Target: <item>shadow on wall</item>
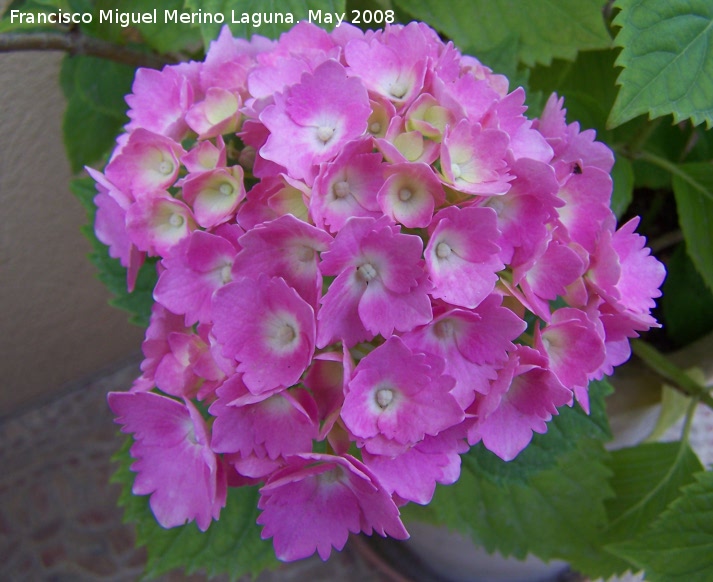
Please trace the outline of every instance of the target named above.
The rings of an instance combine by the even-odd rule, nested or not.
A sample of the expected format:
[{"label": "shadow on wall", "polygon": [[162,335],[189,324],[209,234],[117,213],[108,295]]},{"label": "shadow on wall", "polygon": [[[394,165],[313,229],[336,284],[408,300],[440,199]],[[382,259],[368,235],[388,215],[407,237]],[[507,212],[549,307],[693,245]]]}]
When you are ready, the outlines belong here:
[{"label": "shadow on wall", "polygon": [[2,219],[0,231],[0,374],[4,380],[0,388],[0,418],[19,409],[50,398],[63,391],[65,385],[97,372],[139,349],[143,331],[129,323],[125,314],[107,305],[109,294],[95,276],[94,268],[86,258],[91,247],[78,230],[85,220],[84,210],[69,191],[70,169],[63,150],[61,128],[65,103],[58,80],[62,55],[58,53],[0,53],[0,136],[0,204]]}]

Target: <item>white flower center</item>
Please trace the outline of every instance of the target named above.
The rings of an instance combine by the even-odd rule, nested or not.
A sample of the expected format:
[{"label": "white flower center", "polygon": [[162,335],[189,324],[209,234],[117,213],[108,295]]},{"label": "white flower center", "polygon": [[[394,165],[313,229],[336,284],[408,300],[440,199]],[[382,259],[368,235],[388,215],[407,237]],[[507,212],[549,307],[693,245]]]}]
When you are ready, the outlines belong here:
[{"label": "white flower center", "polygon": [[452,252],[451,248],[446,242],[442,242],[437,245],[436,250],[436,254],[438,258],[443,259],[449,257]]},{"label": "white flower center", "polygon": [[386,409],[393,402],[394,398],[394,391],[389,388],[380,388],[375,395],[375,399],[378,406],[382,409]]},{"label": "white flower center", "polygon": [[406,202],[411,199],[412,195],[413,197],[413,192],[408,188],[403,188],[398,191],[398,196],[401,201]]},{"label": "white flower center", "polygon": [[158,171],[162,174],[167,176],[171,174],[172,173],[174,169],[174,165],[169,161],[164,160],[160,163],[158,167]]},{"label": "white flower center", "polygon": [[335,197],[339,199],[344,198],[350,194],[350,189],[348,181],[341,181],[333,184],[333,192]]},{"label": "white flower center", "polygon": [[369,263],[364,263],[366,264],[361,265],[357,270],[362,280],[368,283],[368,282],[372,280],[377,276],[377,272],[375,268]]},{"label": "white flower center", "polygon": [[223,195],[227,197],[232,195],[234,193],[234,189],[230,183],[224,182],[219,187],[219,192]]},{"label": "white flower center", "polygon": [[334,133],[334,128],[327,126],[320,126],[317,130],[317,138],[322,142],[326,144],[332,137]]},{"label": "white flower center", "polygon": [[224,285],[231,281],[232,277],[231,269],[231,265],[226,265],[224,266],[223,266],[220,272],[221,279]]},{"label": "white flower center", "polygon": [[182,227],[185,222],[185,220],[183,216],[179,214],[173,213],[170,217],[168,222],[172,227],[177,228]]},{"label": "white flower center", "polygon": [[278,329],[275,338],[278,344],[282,347],[289,345],[297,336],[296,331],[291,325],[285,323]]},{"label": "white flower center", "polygon": [[377,134],[381,131],[382,127],[381,125],[382,124],[377,121],[374,122],[369,125],[369,131],[373,134]]},{"label": "white flower center", "polygon": [[451,166],[451,171],[454,178],[455,179],[457,179],[461,177],[461,169],[460,165],[456,163],[452,163]]},{"label": "white flower center", "polygon": [[408,85],[403,81],[399,80],[392,84],[389,89],[389,93],[394,97],[398,99],[402,98],[406,93],[408,89]]},{"label": "white flower center", "polygon": [[436,323],[434,327],[434,331],[436,336],[440,338],[445,338],[449,337],[453,334],[454,330],[454,326],[452,322],[448,319],[444,319]]},{"label": "white flower center", "polygon": [[298,245],[295,252],[297,259],[301,262],[311,262],[314,258],[315,254],[315,250],[311,247],[306,245]]},{"label": "white flower center", "polygon": [[489,201],[488,202],[488,206],[494,209],[496,213],[496,214],[500,215],[502,212],[504,208],[504,206],[503,202],[495,197],[491,197]]}]

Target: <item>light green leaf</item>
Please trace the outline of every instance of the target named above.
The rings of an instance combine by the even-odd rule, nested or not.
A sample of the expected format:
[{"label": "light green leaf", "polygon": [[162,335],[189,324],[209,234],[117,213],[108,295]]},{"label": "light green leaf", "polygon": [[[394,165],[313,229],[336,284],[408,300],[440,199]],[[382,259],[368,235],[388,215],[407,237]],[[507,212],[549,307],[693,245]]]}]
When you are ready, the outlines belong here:
[{"label": "light green leaf", "polygon": [[664,443],[648,443],[612,452],[610,467],[614,474],[610,484],[616,495],[605,502],[610,526],[598,537],[602,550],[600,557],[586,573],[595,577],[606,577],[623,572],[631,568],[631,564],[603,549],[623,541],[635,539],[644,534],[661,513],[679,496],[681,488],[694,480],[693,475],[703,469],[697,457],[685,441]]},{"label": "light green leaf", "polygon": [[124,507],[124,521],[136,523],[138,545],[146,546],[148,557],[146,567],[146,576],[152,578],[178,568],[183,569],[188,573],[203,571],[209,576],[226,573],[232,581],[245,574],[250,574],[254,577],[262,571],[278,566],[271,543],[260,538],[260,530],[256,523],[258,514],[257,503],[259,495],[257,487],[229,488],[226,506],[222,509],[220,519],[212,523],[206,532],[201,532],[194,523],[179,527],[165,529],[158,525],[150,509],[147,496],[135,496],[131,492],[135,474],[130,471],[132,460],[129,454],[131,438],[126,443],[113,459],[121,465],[111,480],[123,486],[118,504]]},{"label": "light green leaf", "polygon": [[708,163],[697,163],[674,166],[673,186],[679,217],[679,222],[684,235],[689,255],[709,289],[713,289],[713,165]]},{"label": "light green leaf", "polygon": [[[651,433],[646,439],[647,442],[655,442],[662,439],[666,432],[677,422],[684,416],[689,407],[692,399],[673,387],[667,384],[663,384],[661,391],[661,410],[656,423]],[[693,379],[699,382],[706,382],[700,369],[694,368],[686,371]]]},{"label": "light green leaf", "polygon": [[646,579],[655,582],[708,582],[713,579],[713,473],[709,472],[695,474],[696,482],[685,487],[679,496],[648,531],[637,539],[612,546],[611,550],[646,571]]},{"label": "light green leaf", "polygon": [[125,65],[93,57],[78,56],[65,58],[61,75],[61,84],[68,101],[63,122],[64,142],[73,173],[79,172],[86,165],[90,165],[101,160],[113,146],[119,130],[128,120],[125,114],[127,108],[124,97],[130,90],[134,75],[134,68]]},{"label": "light green leaf", "polygon": [[477,57],[479,52],[492,50],[514,35],[519,39],[518,56],[522,63],[532,67],[535,63],[549,64],[553,58],[575,59],[578,51],[606,48],[612,44],[605,26],[601,0],[546,0],[541,2],[502,0],[453,0],[445,4],[440,0],[395,0],[396,4],[415,17],[428,23],[451,38],[457,46],[472,49]]},{"label": "light green leaf", "polygon": [[108,248],[97,239],[94,230],[94,225],[96,210],[93,200],[97,193],[93,180],[89,178],[80,178],[71,180],[70,187],[73,193],[84,207],[87,213],[87,224],[82,227],[82,232],[89,240],[93,249],[89,256],[90,260],[98,270],[98,278],[102,281],[114,297],[108,302],[113,306],[128,312],[131,322],[144,328],[148,326],[153,300],[153,291],[157,278],[156,269],[154,263],[146,263],[141,267],[133,292],[128,294],[126,270],[117,259],[111,258],[108,253]]},{"label": "light green leaf", "polygon": [[613,23],[621,28],[614,42],[623,48],[616,64],[624,68],[617,81],[621,88],[609,118],[609,127],[614,127],[641,114],[648,114],[651,119],[673,113],[675,123],[690,118],[695,126],[706,121],[708,127],[713,126],[713,2],[707,0],[618,0],[615,5],[621,9]]},{"label": "light green leaf", "polygon": [[[278,38],[280,34],[288,30],[297,22],[308,19],[311,11],[321,11],[323,18],[326,13],[343,15],[345,8],[345,0],[185,0],[185,7],[194,12],[200,10],[214,14],[219,12],[225,16],[225,22],[236,37],[249,38],[256,34],[274,39]],[[199,25],[206,49],[211,41],[218,37],[222,24],[206,23]],[[332,24],[322,23],[323,28],[331,30],[336,23],[334,19]],[[243,18],[247,18],[250,22],[242,23]]]},{"label": "light green leaf", "polygon": [[549,425],[547,434],[535,436],[531,444],[513,461],[504,462],[478,444],[462,457],[461,477],[456,484],[446,487],[438,487],[433,502],[427,507],[405,506],[402,511],[405,519],[439,522],[470,536],[489,552],[496,551],[523,559],[528,552],[546,560],[556,558],[574,560],[586,565],[595,553],[594,544],[595,534],[607,524],[603,501],[611,494],[607,482],[610,472],[606,465],[607,454],[600,442],[608,437],[602,394],[609,385],[594,383],[591,389],[592,416],[587,416],[577,407],[570,409],[565,407]]}]

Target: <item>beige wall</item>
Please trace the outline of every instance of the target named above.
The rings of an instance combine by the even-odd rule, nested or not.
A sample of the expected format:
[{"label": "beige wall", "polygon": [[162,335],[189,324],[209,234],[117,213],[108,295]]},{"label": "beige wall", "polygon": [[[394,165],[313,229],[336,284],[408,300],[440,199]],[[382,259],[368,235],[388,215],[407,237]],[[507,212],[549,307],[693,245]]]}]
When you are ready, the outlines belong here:
[{"label": "beige wall", "polygon": [[69,382],[79,380],[113,364],[139,349],[143,331],[127,323],[126,314],[107,306],[108,293],[96,278],[93,266],[86,259],[90,245],[77,230],[84,221],[84,210],[67,189],[70,175],[61,140],[61,121],[65,103],[58,85],[58,76],[61,53],[35,53],[0,54],[0,376],[0,417],[61,392]]}]

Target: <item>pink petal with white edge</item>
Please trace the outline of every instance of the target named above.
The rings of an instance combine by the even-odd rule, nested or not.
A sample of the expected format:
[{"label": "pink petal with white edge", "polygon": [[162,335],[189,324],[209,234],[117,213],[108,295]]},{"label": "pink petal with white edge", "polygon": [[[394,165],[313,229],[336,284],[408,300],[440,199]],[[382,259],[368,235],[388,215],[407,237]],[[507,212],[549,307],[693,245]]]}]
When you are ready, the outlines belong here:
[{"label": "pink petal with white edge", "polygon": [[314,353],[315,331],[314,311],[284,279],[261,276],[258,280],[243,278],[232,282],[218,290],[213,297],[214,335],[222,347],[223,355],[238,361],[237,371],[242,372],[245,384],[253,394],[260,394],[280,386],[294,386],[308,366]]},{"label": "pink petal with white edge", "polygon": [[288,214],[257,226],[241,237],[240,242],[243,248],[235,259],[232,272],[235,278],[243,277],[256,278],[261,274],[273,277],[281,277],[315,308],[322,289],[322,278],[318,265],[320,252],[327,251],[333,240],[329,234]]},{"label": "pink petal with white edge", "polygon": [[289,457],[287,466],[273,474],[260,490],[261,496],[258,506],[262,511],[256,522],[264,526],[261,537],[267,539],[272,537],[276,555],[280,560],[291,561],[309,557],[316,551],[324,561],[328,558],[333,547],[339,551],[343,548],[350,533],[364,532],[369,536],[374,530],[381,535],[401,539],[409,537],[399,517],[399,512],[391,497],[381,486],[372,472],[356,459],[350,456],[339,457],[330,455],[306,454]]},{"label": "pink petal with white edge", "polygon": [[[542,331],[536,328],[535,343],[538,350],[549,358],[549,368],[563,385],[574,392],[577,388],[586,389],[589,380],[588,375],[594,372],[605,362],[605,349],[603,341],[594,324],[583,311],[572,308],[563,308],[553,312],[550,324]],[[588,403],[577,397],[584,409],[588,411]]]},{"label": "pink petal with white edge", "polygon": [[178,160],[185,152],[179,144],[170,139],[140,128],[127,135],[129,139],[119,154],[112,158],[105,171],[107,179],[121,189],[131,193],[136,199],[148,193],[167,189],[176,181],[180,167]]},{"label": "pink petal with white edge", "polygon": [[570,403],[572,398],[571,392],[565,388],[547,368],[547,360],[535,350],[524,346],[518,346],[507,365],[499,371],[498,379],[493,384],[491,392],[477,401],[469,411],[476,415],[477,420],[468,433],[468,442],[473,445],[482,439],[484,446],[506,461],[512,460],[528,445],[532,438],[533,432],[544,433],[547,429],[547,423],[557,412],[557,407]]},{"label": "pink petal with white edge", "polygon": [[276,95],[274,104],[267,107],[260,115],[260,119],[270,131],[267,141],[260,151],[261,156],[287,168],[289,175],[297,179],[306,179],[311,183],[314,178],[314,166],[334,158],[346,143],[364,134],[371,111],[367,92],[359,79],[347,79],[344,67],[335,61],[329,60],[317,67],[312,74],[303,74],[301,82],[289,88],[284,95]]},{"label": "pink petal with white edge", "polygon": [[414,445],[428,435],[433,436],[463,420],[463,411],[450,392],[454,384],[453,378],[444,374],[444,359],[429,354],[413,353],[398,336],[393,336],[359,362],[348,385],[342,410],[342,419],[351,433],[358,438],[364,440],[365,446],[370,452],[380,453],[382,444],[389,446],[387,441],[393,441],[399,445]]},{"label": "pink petal with white edge", "polygon": [[392,164],[385,170],[386,180],[376,196],[383,213],[408,228],[424,228],[429,225],[435,208],[444,203],[445,193],[438,179],[432,169],[426,164]]},{"label": "pink petal with white edge", "polygon": [[243,170],[239,165],[228,168],[220,168],[189,175],[182,183],[183,193],[183,199],[192,206],[196,220],[201,227],[212,228],[227,221],[233,217],[238,205],[246,196],[243,179],[244,175]]},{"label": "pink petal with white edge", "polygon": [[320,324],[318,345],[322,347],[333,341],[346,340],[349,348],[362,339],[371,339],[377,332],[389,336],[394,330],[407,331],[430,320],[432,316],[428,293],[430,285],[422,268],[422,242],[419,236],[401,234],[386,216],[378,220],[354,217],[348,220],[335,239],[330,250],[323,255],[320,269],[324,275],[338,275],[323,298],[318,317]]},{"label": "pink petal with white edge", "polygon": [[108,395],[109,406],[117,416],[115,422],[123,425],[122,432],[133,434],[135,442],[131,448],[131,455],[138,460],[131,467],[137,474],[132,491],[136,495],[151,495],[150,506],[158,522],[164,527],[175,527],[194,520],[202,532],[207,529],[213,519],[218,519],[221,508],[225,505],[226,495],[225,473],[221,463],[209,449],[210,439],[204,420],[189,401],[183,403],[152,393],[121,393],[113,392]]},{"label": "pink petal with white edge", "polygon": [[242,103],[239,95],[219,87],[211,87],[207,92],[204,100],[194,104],[186,115],[186,121],[192,130],[198,134],[199,139],[206,139],[229,133],[235,133],[240,128],[240,108]]},{"label": "pink petal with white edge", "polygon": [[501,306],[502,298],[497,295],[491,295],[473,310],[454,309],[437,316],[431,324],[403,336],[404,342],[412,349],[440,356],[446,361],[446,373],[455,378],[456,384],[451,392],[464,409],[471,404],[477,393],[486,394],[490,391],[490,384],[497,376],[497,371],[508,359],[508,351],[514,349],[513,341],[526,329],[526,323],[510,310]]},{"label": "pink petal with white edge", "polygon": [[147,68],[141,68],[137,69],[132,88],[132,93],[125,98],[130,108],[127,114],[132,121],[125,128],[130,131],[139,128],[144,128],[148,130],[165,136],[177,141],[181,141],[189,130],[184,118],[185,114],[192,103],[194,91],[190,81],[173,66],[166,66],[160,71]]},{"label": "pink petal with white edge", "polygon": [[629,312],[648,314],[655,305],[654,298],[662,296],[659,288],[663,282],[666,275],[666,271],[664,265],[651,255],[650,249],[645,247],[646,239],[634,232],[639,223],[639,218],[635,217],[618,229],[612,238],[612,246],[618,255],[621,268],[621,276],[616,285],[621,297],[619,301]]},{"label": "pink petal with white edge", "polygon": [[461,462],[460,454],[467,451],[468,446],[463,440],[452,435],[448,430],[435,437],[427,436],[425,440],[397,456],[372,455],[367,451],[362,452],[365,465],[375,473],[386,490],[402,499],[425,505],[431,502],[437,484],[448,485],[455,483],[459,479]]},{"label": "pink petal with white edge", "polygon": [[150,255],[165,257],[183,240],[189,237],[191,232],[197,227],[191,210],[182,202],[172,197],[166,192],[160,192],[152,196],[142,197],[127,210],[126,227],[133,243],[138,249],[146,252]]},{"label": "pink petal with white edge", "polygon": [[458,190],[472,194],[485,195],[502,195],[509,190],[509,182],[512,178],[507,172],[506,156],[509,139],[505,132],[495,129],[482,129],[480,125],[461,120],[457,125],[448,128],[442,142],[440,151],[442,171],[446,182]]},{"label": "pink petal with white edge", "polygon": [[373,145],[370,139],[349,142],[332,163],[322,165],[314,184],[310,201],[310,214],[318,227],[327,229],[331,232],[336,232],[343,227],[346,221],[353,216],[371,217],[378,218],[381,214],[376,196],[384,181],[382,169],[382,155],[373,152]]},{"label": "pink petal with white edge", "polygon": [[272,460],[292,454],[308,452],[312,452],[312,442],[317,436],[318,432],[316,403],[303,388],[291,392],[283,391],[257,403],[241,406],[234,406],[229,403],[241,394],[239,383],[224,383],[217,391],[218,399],[211,406],[209,411],[214,417],[212,447],[214,451],[221,453],[240,453],[244,458],[256,453],[259,458],[266,455]]},{"label": "pink petal with white edge", "polygon": [[505,267],[498,257],[499,247],[496,243],[500,236],[497,226],[497,215],[492,209],[471,207],[463,209],[449,207],[438,213],[433,220],[434,229],[424,254],[430,278],[434,286],[432,294],[436,298],[441,298],[451,304],[469,308],[475,307],[492,292],[498,277],[496,273]]},{"label": "pink petal with white edge", "polygon": [[231,270],[232,264],[238,251],[237,244],[224,237],[202,231],[194,231],[189,238],[181,242],[169,256],[162,261],[164,268],[154,290],[154,299],[176,314],[185,314],[187,324],[192,325],[200,321],[206,323],[212,321],[211,308],[211,297],[216,290],[232,280]]}]

